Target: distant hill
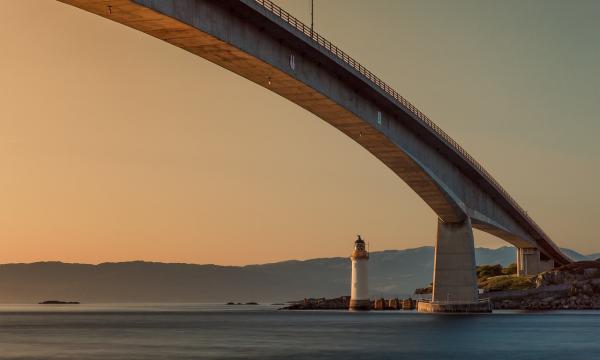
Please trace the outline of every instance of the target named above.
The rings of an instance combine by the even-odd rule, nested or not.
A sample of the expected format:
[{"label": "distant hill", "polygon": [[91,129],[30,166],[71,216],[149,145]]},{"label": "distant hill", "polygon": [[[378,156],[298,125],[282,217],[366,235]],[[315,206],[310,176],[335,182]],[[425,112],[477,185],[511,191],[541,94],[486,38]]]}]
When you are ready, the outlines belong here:
[{"label": "distant hill", "polygon": [[593,260],[594,260],[598,257],[594,257],[594,255],[587,255],[589,256],[584,255],[572,250],[564,248],[561,248],[562,251],[576,261]]},{"label": "distant hill", "polygon": [[592,259],[596,259],[596,260],[600,259],[600,253],[595,253],[593,254],[587,255],[586,257],[591,260]]},{"label": "distant hill", "polygon": [[[43,300],[53,299],[79,301],[86,303],[99,302],[196,302],[257,301],[262,302],[296,300],[306,297],[333,297],[349,294],[350,263],[348,258],[337,257],[298,261],[294,260],[262,265],[232,266],[157,263],[143,262],[107,263],[98,265],[74,264],[51,262],[0,265],[0,303],[36,303]],[[369,269],[371,296],[405,296],[411,294],[415,288],[425,286],[432,281],[434,247],[421,247],[407,250],[390,250],[371,253]],[[501,264],[505,266],[515,261],[515,249],[511,247],[502,247],[497,249],[478,248],[475,253],[478,264]],[[582,255],[568,250],[572,257],[578,259],[587,258]]]}]

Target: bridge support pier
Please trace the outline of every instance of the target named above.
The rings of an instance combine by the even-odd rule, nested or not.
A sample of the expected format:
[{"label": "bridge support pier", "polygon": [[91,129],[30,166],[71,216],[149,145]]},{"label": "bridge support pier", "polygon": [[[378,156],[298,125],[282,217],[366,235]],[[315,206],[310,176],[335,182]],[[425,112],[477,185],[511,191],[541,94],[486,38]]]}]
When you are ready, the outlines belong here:
[{"label": "bridge support pier", "polygon": [[471,222],[468,218],[461,223],[445,223],[440,220],[438,222],[438,230],[435,251],[432,298],[431,302],[421,301],[418,305],[418,311],[423,312],[491,312],[489,302],[479,302],[476,271],[474,240]]},{"label": "bridge support pier", "polygon": [[554,261],[548,258],[543,254],[536,248],[517,248],[517,275],[522,276],[532,276],[551,269],[554,267]]}]

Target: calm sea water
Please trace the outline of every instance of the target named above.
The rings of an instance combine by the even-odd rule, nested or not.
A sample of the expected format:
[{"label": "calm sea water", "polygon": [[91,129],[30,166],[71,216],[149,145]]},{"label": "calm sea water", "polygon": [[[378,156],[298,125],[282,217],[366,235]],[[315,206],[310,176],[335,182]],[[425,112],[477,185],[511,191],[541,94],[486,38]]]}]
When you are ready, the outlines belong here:
[{"label": "calm sea water", "polygon": [[600,312],[495,313],[490,315],[430,315],[411,312],[380,312],[356,313],[329,311],[277,311],[275,306],[172,305],[22,306],[0,305],[0,359],[287,359],[532,359],[600,359]]}]

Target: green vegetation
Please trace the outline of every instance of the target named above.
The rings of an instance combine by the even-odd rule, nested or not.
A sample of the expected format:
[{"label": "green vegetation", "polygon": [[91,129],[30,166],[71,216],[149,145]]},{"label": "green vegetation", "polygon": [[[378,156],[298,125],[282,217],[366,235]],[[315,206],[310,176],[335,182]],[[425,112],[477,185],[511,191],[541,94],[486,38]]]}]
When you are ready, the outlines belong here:
[{"label": "green vegetation", "polygon": [[477,276],[480,281],[492,277],[504,275],[515,275],[517,272],[516,265],[517,264],[513,263],[504,268],[500,264],[494,265],[484,265],[476,267]]},{"label": "green vegetation", "polygon": [[516,275],[517,273],[517,268],[516,263],[512,263],[505,268],[503,270],[503,275]]},{"label": "green vegetation", "polygon": [[526,276],[506,275],[500,275],[487,278],[483,280],[479,280],[478,287],[484,289],[485,292],[490,292],[512,290],[520,290],[527,289],[535,287],[535,283],[531,278]]},{"label": "green vegetation", "polygon": [[477,267],[478,287],[487,292],[494,291],[519,290],[531,288],[535,287],[535,284],[532,279],[526,276],[516,276],[516,264],[512,263],[504,269],[500,264],[496,265],[485,265]]},{"label": "green vegetation", "polygon": [[499,264],[495,265],[486,265],[478,266],[476,269],[478,280],[485,279],[491,277],[503,275],[503,267]]},{"label": "green vegetation", "polygon": [[428,287],[421,288],[417,288],[415,291],[415,294],[420,295],[428,294],[432,294],[433,284],[434,283],[430,283]]}]

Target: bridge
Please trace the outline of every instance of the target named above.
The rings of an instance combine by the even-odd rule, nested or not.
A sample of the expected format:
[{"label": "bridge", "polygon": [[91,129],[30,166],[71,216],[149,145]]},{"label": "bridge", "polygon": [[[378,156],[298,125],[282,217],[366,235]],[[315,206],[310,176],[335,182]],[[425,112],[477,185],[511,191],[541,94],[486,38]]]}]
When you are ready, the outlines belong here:
[{"label": "bridge", "polygon": [[269,0],[59,0],[138,30],[177,46],[233,72],[297,104],[330,124],[365,148],[408,184],[438,215],[438,229],[435,253],[433,303],[476,304],[478,299],[475,266],[473,227],[494,235],[517,247],[517,273],[529,275],[572,262],[509,194],[474,158],[424,114],[392,88],[343,51]]}]

